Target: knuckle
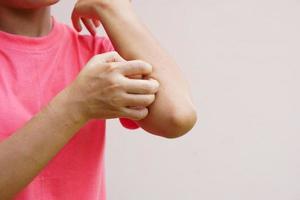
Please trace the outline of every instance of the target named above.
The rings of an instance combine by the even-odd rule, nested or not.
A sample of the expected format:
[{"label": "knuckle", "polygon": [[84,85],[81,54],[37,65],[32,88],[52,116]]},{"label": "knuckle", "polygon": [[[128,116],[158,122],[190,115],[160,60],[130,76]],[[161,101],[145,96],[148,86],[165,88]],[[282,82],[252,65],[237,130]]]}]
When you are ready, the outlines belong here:
[{"label": "knuckle", "polygon": [[159,81],[158,81],[154,79],[153,80],[155,84],[157,88],[158,86],[159,88],[160,84]]},{"label": "knuckle", "polygon": [[109,72],[114,72],[116,69],[117,68],[116,65],[115,65],[112,63],[107,63],[106,66],[106,70]]},{"label": "knuckle", "polygon": [[152,95],[148,95],[140,99],[137,103],[141,106],[147,106],[151,104],[154,100],[154,97]]},{"label": "knuckle", "polygon": [[147,72],[152,72],[152,65],[146,62],[147,61],[139,60],[135,60],[136,63]]},{"label": "knuckle", "polygon": [[158,81],[155,80],[154,83],[155,81],[153,88],[154,93],[158,91],[160,85]]},{"label": "knuckle", "polygon": [[149,84],[149,92],[151,93],[155,93],[157,88],[155,84],[151,84],[150,86]]},{"label": "knuckle", "polygon": [[146,108],[142,110],[141,110],[137,113],[139,113],[139,119],[137,120],[140,120],[144,118],[148,115],[148,109]]},{"label": "knuckle", "polygon": [[109,87],[109,91],[114,92],[118,92],[122,90],[123,88],[123,86],[112,78],[108,79],[108,82],[110,86]]},{"label": "knuckle", "polygon": [[122,97],[118,95],[116,95],[110,98],[112,99],[110,100],[112,105],[117,106],[121,106],[122,104]]},{"label": "knuckle", "polygon": [[147,72],[152,72],[153,69],[151,64],[145,62],[144,65],[145,63],[144,67],[145,67]]},{"label": "knuckle", "polygon": [[134,59],[134,62],[138,63],[141,64],[139,63],[144,63],[144,61],[140,59],[136,59],[135,61]]},{"label": "knuckle", "polygon": [[144,118],[144,113],[143,115],[142,111],[138,111],[132,116],[133,120],[140,120]]},{"label": "knuckle", "polygon": [[149,95],[148,99],[148,103],[152,104],[151,103],[155,100],[155,95]]},{"label": "knuckle", "polygon": [[139,64],[146,65],[149,64],[143,60],[139,59],[135,59],[137,60],[133,60]]},{"label": "knuckle", "polygon": [[106,77],[106,84],[108,85],[109,89],[113,89],[116,88],[116,84],[115,79],[110,76]]},{"label": "knuckle", "polygon": [[124,115],[125,116],[133,120],[140,120],[144,118],[148,115],[148,110],[149,109],[145,108],[140,110],[135,110],[131,111],[129,110],[123,111]]},{"label": "knuckle", "polygon": [[145,83],[144,82],[143,88],[143,92],[148,93],[153,93],[155,90],[155,86],[153,84]]},{"label": "knuckle", "polygon": [[141,87],[143,88],[144,92],[146,92],[152,94],[156,93],[159,87],[159,85],[158,81],[154,80],[155,79],[151,80],[151,79],[149,80],[143,80],[143,83]]},{"label": "knuckle", "polygon": [[118,52],[116,51],[112,51],[110,52],[113,57],[119,57],[120,56]]},{"label": "knuckle", "polygon": [[139,104],[139,105],[146,106],[148,105],[149,101],[148,99],[144,98],[142,99],[140,99]]},{"label": "knuckle", "polygon": [[101,87],[104,87],[108,92],[108,93],[112,94],[122,92],[120,91],[124,90],[124,86],[113,76],[106,77],[106,80],[100,84],[102,84],[105,85]]},{"label": "knuckle", "polygon": [[105,53],[103,54],[97,54],[92,57],[93,60],[102,60],[103,58],[106,54]]}]

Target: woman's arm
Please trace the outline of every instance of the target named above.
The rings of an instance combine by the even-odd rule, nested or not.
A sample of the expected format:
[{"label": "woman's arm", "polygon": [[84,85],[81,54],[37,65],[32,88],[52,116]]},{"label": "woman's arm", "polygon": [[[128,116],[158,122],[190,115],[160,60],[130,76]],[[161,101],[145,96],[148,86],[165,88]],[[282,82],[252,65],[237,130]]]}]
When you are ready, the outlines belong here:
[{"label": "woman's arm", "polygon": [[[125,75],[132,75],[134,74],[147,75],[152,72],[152,68],[149,64],[138,61],[123,62],[123,60],[116,52],[112,52],[94,56],[86,65],[73,82],[52,99],[50,103],[21,128],[0,143],[0,199],[3,200],[9,199],[29,183],[47,164],[62,148],[83,125],[91,119],[105,119],[118,118],[122,117],[137,120],[145,118],[148,113],[148,109],[128,109],[127,106],[139,106],[146,107],[153,102],[159,86],[156,80],[142,80],[142,81],[127,79]],[[134,91],[135,95],[124,95],[129,91]]]},{"label": "woman's arm", "polygon": [[47,164],[69,140],[86,121],[80,118],[72,118],[69,112],[73,110],[65,100],[64,93],[59,93],[51,102],[51,103],[29,121],[25,126],[18,130],[8,138],[0,142],[0,199],[7,200],[5,199],[10,199],[30,182]]},{"label": "woman's arm", "polygon": [[196,110],[192,102],[188,84],[181,72],[179,67],[173,59],[163,50],[159,44],[135,14],[129,0],[79,0],[77,3],[73,12],[73,21],[75,28],[80,29],[78,25],[78,18],[81,16],[96,20],[100,20],[104,27],[115,48],[121,56],[128,60],[141,59],[153,65],[153,72],[149,77],[156,79],[160,82],[160,87],[154,103],[149,108],[149,115],[144,119],[137,122],[142,128],[151,133],[170,138],[178,137],[188,132],[194,125],[197,119]]}]

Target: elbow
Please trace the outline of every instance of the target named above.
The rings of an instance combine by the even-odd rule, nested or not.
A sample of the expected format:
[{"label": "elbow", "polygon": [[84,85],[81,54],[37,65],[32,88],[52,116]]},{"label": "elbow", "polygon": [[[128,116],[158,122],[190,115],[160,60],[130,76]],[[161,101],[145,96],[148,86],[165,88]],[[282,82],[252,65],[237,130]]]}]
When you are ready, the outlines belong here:
[{"label": "elbow", "polygon": [[167,131],[161,136],[170,139],[175,139],[187,134],[189,132],[190,132],[195,125],[197,121],[197,112],[195,108],[191,108],[193,109],[189,109],[189,111],[181,112],[177,112],[177,113],[173,115],[172,119],[171,128]]},{"label": "elbow", "polygon": [[191,131],[191,130],[195,125],[197,121],[197,113],[195,108],[196,107],[188,105],[190,106],[181,107],[184,109],[174,109],[171,111],[165,111],[171,114],[165,115],[160,119],[156,116],[152,116],[142,120],[137,121],[140,127],[141,127],[146,131],[151,134],[162,137],[162,138],[173,139],[178,138],[186,134]]}]

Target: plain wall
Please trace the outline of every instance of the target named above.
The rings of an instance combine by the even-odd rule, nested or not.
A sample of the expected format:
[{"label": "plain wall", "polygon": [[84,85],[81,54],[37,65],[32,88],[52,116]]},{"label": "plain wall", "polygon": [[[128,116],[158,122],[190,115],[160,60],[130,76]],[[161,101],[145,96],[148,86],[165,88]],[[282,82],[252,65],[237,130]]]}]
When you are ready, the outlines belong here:
[{"label": "plain wall", "polygon": [[[106,163],[107,194],[109,200],[252,200],[300,200],[300,78],[300,1],[296,0],[185,0],[134,0],[134,4],[140,16],[163,45],[177,61],[190,84],[194,102],[198,110],[198,122],[191,132],[181,138],[170,140],[150,135],[141,129],[132,131],[122,127],[118,120],[107,120]],[[53,14],[61,21],[70,24],[70,15],[74,1],[63,0],[57,5],[53,7]]]}]

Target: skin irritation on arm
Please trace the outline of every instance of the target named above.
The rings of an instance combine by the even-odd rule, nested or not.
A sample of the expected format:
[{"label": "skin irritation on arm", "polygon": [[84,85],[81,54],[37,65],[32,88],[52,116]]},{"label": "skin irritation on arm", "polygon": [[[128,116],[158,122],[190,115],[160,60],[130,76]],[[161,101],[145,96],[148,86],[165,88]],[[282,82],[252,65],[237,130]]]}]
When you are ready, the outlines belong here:
[{"label": "skin irritation on arm", "polygon": [[[94,3],[94,7],[98,9],[98,16],[113,44],[116,50],[127,60],[133,60],[138,59],[143,60],[149,63],[153,66],[153,73],[148,78],[153,78],[160,82],[160,88],[156,95],[155,102],[148,107],[149,112],[148,116],[144,119],[136,121],[144,130],[150,133],[168,138],[175,138],[184,135],[192,129],[197,120],[197,116],[196,109],[192,101],[190,89],[187,82],[183,76],[180,68],[174,60],[160,45],[147,28],[139,19],[136,15],[130,3],[124,4],[120,8],[110,3],[115,1],[97,0],[80,0],[82,1]],[[4,6],[0,8],[0,16],[2,23],[0,21],[0,28],[10,33],[19,34],[36,37],[44,35],[51,29],[50,22],[50,7],[38,7],[34,9],[20,9]],[[57,2],[57,0],[49,0],[48,3],[52,4]],[[23,5],[17,5],[25,7],[30,5],[28,2]],[[123,27],[127,27],[125,32]],[[125,2],[128,0],[121,0]],[[22,27],[22,29],[15,28]]]},{"label": "skin irritation on arm", "polygon": [[[100,4],[101,8],[99,15],[102,23],[114,46],[119,53],[127,60],[140,59],[150,63],[153,67],[153,71],[150,77],[160,81],[160,88],[153,104],[149,106],[149,113],[146,118],[137,122],[143,129],[151,133],[169,138],[175,138],[183,135],[190,131],[196,122],[197,118],[196,109],[193,103],[188,82],[185,80],[179,67],[171,56],[163,49],[144,24],[139,19],[136,15],[131,4],[127,4],[121,8],[115,8],[106,0],[104,4]],[[126,31],[124,31],[124,27],[126,27]]]},{"label": "skin irritation on arm", "polygon": [[[162,84],[156,102],[151,105],[149,115],[146,119],[138,121],[142,128],[154,134],[170,138],[177,137],[187,132],[194,124],[196,120],[196,113],[190,98],[186,81],[182,77],[179,68],[171,58],[160,47],[147,30],[133,14],[124,13],[127,17],[119,15],[108,7],[103,11],[102,22],[112,41],[117,50],[128,60],[135,59],[141,59],[147,61],[152,64],[154,68],[152,76]],[[33,180],[33,179],[74,135],[86,122],[85,120],[71,120],[73,107],[66,100],[65,93],[60,93],[52,100],[50,105],[46,107],[31,119],[25,126],[18,130],[10,137],[0,142],[0,199],[12,199],[13,196]],[[47,35],[51,29],[51,22],[50,5],[59,1],[57,0],[25,0],[21,1],[17,0],[0,0],[0,30],[10,33],[32,37],[39,37]],[[124,27],[124,25],[128,27],[126,33],[122,34],[119,27]]]}]

